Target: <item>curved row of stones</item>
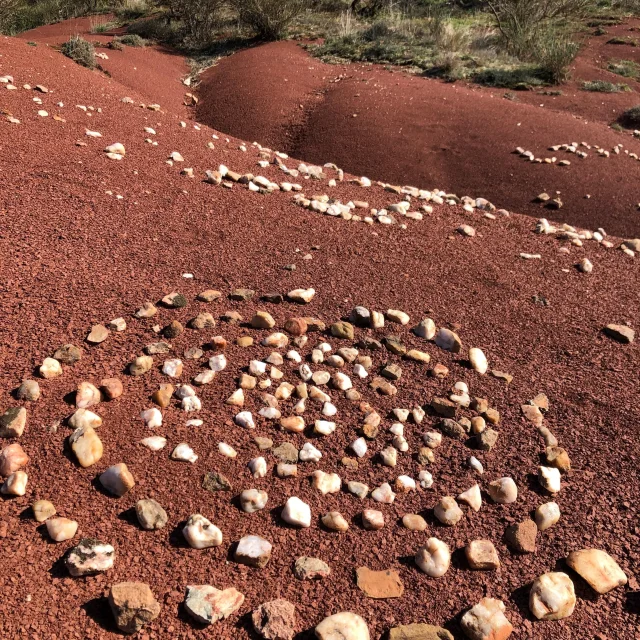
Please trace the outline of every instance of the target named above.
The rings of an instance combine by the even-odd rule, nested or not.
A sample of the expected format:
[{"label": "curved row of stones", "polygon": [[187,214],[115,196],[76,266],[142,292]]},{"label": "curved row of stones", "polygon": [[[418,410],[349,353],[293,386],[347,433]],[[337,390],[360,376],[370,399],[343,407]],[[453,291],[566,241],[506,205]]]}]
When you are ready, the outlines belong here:
[{"label": "curved row of stones", "polygon": [[[406,348],[400,335],[387,335],[379,341],[369,332],[356,341],[357,328],[381,331],[389,324],[399,330],[410,325],[410,316],[399,310],[376,311],[357,306],[348,318],[328,325],[314,317],[290,316],[278,332],[273,318],[267,311],[256,311],[248,324],[251,329],[270,331],[260,343],[275,350],[264,360],[252,359],[226,404],[240,410],[233,419],[240,428],[254,429],[258,418],[279,426],[282,432],[303,433],[308,426],[303,418],[308,401],[320,402],[325,419],[314,421],[312,433],[328,438],[338,427],[332,419],[339,413],[331,390],[360,405],[362,416],[361,434],[349,447],[356,458],[343,458],[343,464],[355,468],[379,435],[383,419],[371,404],[362,401],[347,367],[356,381],[367,381],[378,394],[394,396],[403,373],[400,364],[386,361],[377,376],[372,356],[377,350],[428,365],[432,359],[427,352]],[[471,397],[467,383],[457,381],[446,397],[433,397],[426,407],[395,408],[388,432],[393,442],[377,452],[377,460],[391,470],[410,447],[403,433],[407,425],[422,425],[427,411],[437,419],[438,430],[426,430],[416,458],[422,467],[433,463],[443,436],[465,441],[480,452],[489,452],[497,441],[500,415],[485,398]],[[75,398],[76,410],[69,418],[71,448],[83,468],[100,461],[104,449],[97,433],[103,419],[94,411],[101,402],[115,400],[124,392],[121,380],[103,379],[99,387],[88,381],[78,383]],[[187,414],[202,409],[195,388],[212,383],[227,366],[225,337],[215,336],[209,344],[216,352],[191,384],[163,384],[151,396],[157,406],[142,410],[141,416],[149,429],[162,426],[162,411],[175,397]],[[561,490],[561,474],[570,470],[570,457],[543,422],[549,400],[542,393],[520,407],[524,417],[537,427],[545,443],[546,465],[538,468],[539,485],[551,496]],[[120,630],[133,633],[158,616],[161,608],[147,584],[126,582],[112,585],[109,599]],[[565,572],[549,572],[536,579],[530,591],[530,610],[539,620],[557,620],[571,615],[576,602],[573,582]],[[234,588],[218,589],[211,585],[188,585],[184,607],[198,622],[211,623],[228,617],[244,603],[244,595]],[[566,562],[600,594],[626,583],[626,575],[607,553],[598,549],[584,549],[570,553]],[[461,617],[461,627],[471,640],[509,637],[512,630],[503,601],[486,596]],[[112,544],[86,537],[63,556],[72,577],[109,571],[117,556]],[[285,600],[277,600],[261,604],[253,613],[254,628],[266,639],[291,640],[296,627],[295,606]],[[538,534],[557,523],[561,513],[555,501],[537,507],[534,520],[527,519],[506,529],[505,540],[516,553],[534,553]],[[346,482],[347,491],[363,501],[368,496],[375,502],[391,504],[398,494],[434,486],[433,474],[423,468],[417,480],[405,474],[370,491],[366,483]],[[26,494],[28,457],[16,441],[0,452],[0,475],[6,478],[0,490],[7,496]],[[370,634],[365,620],[352,612],[338,612],[315,626],[316,637],[323,639],[367,640]],[[455,497],[443,496],[432,511],[441,524],[454,527],[464,516],[460,503],[478,513],[484,504],[479,482]],[[444,575],[450,567],[451,551],[446,543],[433,536],[415,552],[415,565],[434,580]],[[401,577],[394,571],[375,572],[362,567],[357,570],[357,585],[371,597],[394,597],[402,593]],[[273,449],[279,478],[297,474],[297,463],[318,463],[323,453],[309,441],[299,451],[289,442]],[[56,516],[55,506],[45,499],[33,503],[33,518],[45,524],[52,541],[61,542],[75,537],[78,526],[74,520]],[[223,531],[201,514],[191,514],[183,530],[185,541],[196,550],[223,544]],[[410,329],[415,336],[446,351],[463,354],[463,343],[457,334],[426,317]],[[260,568],[270,562],[272,543],[255,534],[240,538],[233,556],[237,562]],[[42,379],[56,378],[83,356],[84,349],[67,343],[39,366]],[[464,551],[471,570],[494,570],[501,564],[491,540],[470,540]],[[136,482],[124,462],[102,471],[99,483],[117,498],[132,490]],[[168,519],[164,508],[153,499],[139,499],[135,508],[141,529],[163,529]],[[25,405],[10,408],[0,418],[0,438],[20,439],[29,421]],[[167,341],[151,343],[129,365],[130,376],[141,377],[155,366],[154,355],[168,354],[172,347]],[[311,527],[313,519],[310,506],[294,495],[284,505],[280,517],[292,527]],[[502,477],[487,483],[486,490],[492,502],[505,505],[517,501],[519,488],[511,477]],[[390,638],[452,638],[443,628],[417,624],[392,628]],[[331,568],[319,558],[300,557],[293,570],[298,579],[320,579],[330,575]],[[315,470],[310,476],[312,485],[323,495],[342,491],[343,483],[338,474]],[[108,324],[93,326],[85,341],[95,346],[108,339],[112,331],[126,331],[127,321],[119,317]],[[240,507],[249,514],[264,508],[269,500],[266,491],[250,488],[240,492]],[[40,392],[38,380],[24,380],[14,395],[23,403],[38,401]],[[231,491],[231,482],[217,471],[204,475],[203,487],[211,491]],[[325,529],[340,532],[350,528],[346,519],[335,510],[319,517]],[[361,515],[364,530],[379,530],[385,526],[383,512],[365,508]],[[474,346],[466,351],[471,366],[480,376],[490,371],[486,355]],[[204,312],[189,320],[188,327],[196,332],[216,327],[214,315]],[[194,463],[199,457],[186,442],[175,445],[171,458]],[[186,330],[174,319],[165,326],[155,325],[152,330],[170,340]],[[181,378],[182,360],[171,357],[163,362],[161,370],[170,379]],[[242,407],[252,390],[264,391],[258,417]],[[287,300],[301,305],[312,301],[314,289],[296,289],[287,293]],[[265,478],[268,463],[262,455],[247,462],[252,477]],[[402,519],[403,527],[424,532],[428,525],[418,514],[406,514]],[[180,293],[164,296],[161,306],[169,309],[186,307],[189,301]],[[139,321],[157,316],[158,306],[147,301],[133,315]],[[149,436],[140,442],[157,451],[167,445],[164,436]],[[473,454],[465,461],[480,478],[485,473],[481,461]],[[427,370],[435,379],[446,379],[449,370],[437,363]],[[241,288],[230,293],[231,300],[250,300],[255,292]],[[209,303],[222,298],[220,291],[206,290],[197,299]],[[347,341],[352,345],[334,350],[321,336]],[[305,359],[301,354],[314,332],[321,337]],[[241,315],[229,310],[220,316],[227,322],[242,322]],[[185,351],[186,357],[200,359],[204,352],[198,346]],[[220,442],[219,453],[231,457],[237,456],[231,446]],[[241,336],[236,341],[242,346],[252,346],[252,336]],[[285,296],[270,293],[262,299],[281,303]],[[272,448],[271,439],[255,438],[262,449]],[[491,375],[509,382],[510,375],[493,369]],[[201,426],[202,420],[188,419],[189,426]],[[475,414],[470,418],[459,414],[467,409]],[[280,367],[288,363],[292,368],[287,374]],[[296,375],[295,384],[283,380]]]},{"label": "curved row of stones", "polygon": [[[275,191],[294,192],[293,203],[309,210],[355,222],[393,224],[406,228],[405,220],[419,221],[433,212],[433,205],[461,206],[466,215],[481,211],[485,219],[494,220],[499,216],[510,216],[506,209],[498,209],[486,198],[459,197],[436,188],[428,190],[373,181],[366,177],[347,179],[349,183],[367,189],[374,185],[403,198],[383,208],[373,208],[364,200],[352,200],[344,203],[327,192],[305,195],[303,185],[305,180],[320,184],[324,181],[329,189],[346,180],[343,170],[333,163],[326,163],[323,167],[301,163],[294,169],[285,164],[289,155],[267,148],[255,142],[251,146],[258,151],[258,166],[263,169],[275,164],[290,180],[303,179],[298,182],[287,181],[275,182],[264,176],[237,172],[222,164],[215,170],[205,170],[204,182],[231,188],[236,184],[244,186],[250,191],[266,195]],[[572,247],[582,247],[585,241],[592,240],[607,249],[615,246],[602,228],[595,231],[580,229],[568,224],[555,225],[543,217],[536,225],[536,233],[552,234],[560,240],[566,240],[570,243],[559,248],[560,253],[570,253]],[[586,153],[579,148],[591,149],[592,145],[574,142],[550,147],[552,151],[564,151],[586,158]],[[127,154],[124,144],[116,142],[103,149],[107,157],[114,160],[123,160]],[[53,92],[42,85],[23,84],[22,89],[38,92],[38,97],[33,99],[39,107]],[[559,209],[564,205],[559,196],[553,197],[546,193],[540,193],[535,199],[549,209]],[[627,239],[617,246],[631,258],[640,250],[640,239]],[[519,147],[513,152],[533,162],[554,163],[556,158],[536,158],[533,153]],[[169,166],[182,165],[186,160],[180,151],[171,151],[164,160]],[[581,273],[591,273],[594,267],[592,261],[585,255],[574,265]],[[156,128],[144,126],[145,142],[158,147]],[[102,114],[102,108],[83,105],[75,105],[89,116]],[[476,236],[476,230],[468,224],[461,224],[456,231],[464,236]],[[18,90],[12,75],[3,75],[0,79],[7,89]],[[101,132],[86,128],[84,136],[95,139],[103,138]],[[181,174],[189,178],[196,178],[193,166],[181,169]],[[520,257],[524,259],[542,259],[541,254],[521,252]],[[161,111],[160,105],[139,104],[140,107],[154,111]],[[21,124],[20,119],[8,114],[5,119],[14,124]],[[596,145],[594,147],[599,154],[608,156],[609,152]],[[50,113],[40,108],[37,115],[47,119]],[[246,153],[250,147],[241,143],[237,149]],[[125,96],[121,101],[132,105],[134,101]],[[192,104],[194,96],[187,94],[187,105]],[[207,141],[208,148],[215,149],[214,141]],[[613,152],[619,154],[622,144],[613,148]],[[55,114],[53,120],[65,121],[63,117]],[[64,109],[64,103],[56,102],[57,109]],[[569,160],[561,160],[558,165],[569,165]],[[185,129],[188,123],[181,121],[178,126]],[[194,130],[203,130],[199,124],[193,124]],[[77,141],[76,145],[87,146],[87,142]],[[634,155],[625,149],[625,153],[634,159]],[[220,137],[213,133],[212,138],[217,141]]]}]

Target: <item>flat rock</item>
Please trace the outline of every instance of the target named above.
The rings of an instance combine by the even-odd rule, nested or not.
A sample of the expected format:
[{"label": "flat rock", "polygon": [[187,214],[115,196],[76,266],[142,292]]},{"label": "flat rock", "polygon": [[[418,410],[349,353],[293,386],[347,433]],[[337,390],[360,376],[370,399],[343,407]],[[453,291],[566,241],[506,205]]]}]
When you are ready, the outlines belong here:
[{"label": "flat rock", "polygon": [[238,543],[234,556],[238,563],[254,567],[261,568],[267,565],[271,557],[272,549],[271,543],[261,537],[254,535],[250,535],[242,537]]},{"label": "flat rock", "polygon": [[609,324],[603,330],[606,335],[619,342],[626,344],[633,342],[635,338],[635,331],[626,325]]},{"label": "flat rock", "polygon": [[83,353],[82,349],[72,344],[66,344],[55,351],[53,358],[63,364],[71,365],[78,361],[82,358]]},{"label": "flat rock", "polygon": [[389,629],[389,640],[454,640],[454,636],[448,631],[442,627],[421,623],[414,623],[416,624],[403,625]]},{"label": "flat rock", "polygon": [[103,324],[98,324],[93,326],[90,332],[86,337],[86,341],[92,344],[99,344],[105,341],[108,337],[110,332]]},{"label": "flat rock", "polygon": [[216,471],[215,471],[205,473],[202,484],[202,487],[207,490],[214,493],[220,491],[232,491],[232,486],[229,480],[222,474]]},{"label": "flat rock", "polygon": [[536,523],[529,519],[508,527],[505,533],[505,538],[508,545],[515,551],[519,553],[533,553],[536,549],[536,541],[538,530]]},{"label": "flat rock", "polygon": [[602,550],[592,548],[571,552],[568,557],[567,562],[568,566],[581,576],[597,593],[604,594],[614,589],[627,583],[627,577],[617,563],[609,554]]},{"label": "flat rock", "polygon": [[359,567],[356,571],[357,581],[357,585],[368,597],[376,599],[385,599],[401,597],[404,591],[404,587],[399,575],[396,571],[390,569],[381,571],[373,571],[365,567]]}]

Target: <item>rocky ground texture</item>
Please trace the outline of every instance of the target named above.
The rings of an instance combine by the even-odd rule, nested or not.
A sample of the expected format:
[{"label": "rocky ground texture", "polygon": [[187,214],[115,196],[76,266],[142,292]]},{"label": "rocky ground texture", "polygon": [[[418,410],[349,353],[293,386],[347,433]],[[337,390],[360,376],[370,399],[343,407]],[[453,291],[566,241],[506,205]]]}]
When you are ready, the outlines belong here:
[{"label": "rocky ground texture", "polygon": [[104,76],[78,67],[54,51],[6,38],[0,40],[2,321],[0,325],[0,545],[0,636],[15,638],[105,638],[136,632],[147,638],[306,638],[364,640],[371,638],[634,638],[638,633],[638,428],[637,255],[640,241],[606,235],[606,216],[588,231],[496,209],[486,200],[371,181],[330,166],[316,167],[210,129]]}]

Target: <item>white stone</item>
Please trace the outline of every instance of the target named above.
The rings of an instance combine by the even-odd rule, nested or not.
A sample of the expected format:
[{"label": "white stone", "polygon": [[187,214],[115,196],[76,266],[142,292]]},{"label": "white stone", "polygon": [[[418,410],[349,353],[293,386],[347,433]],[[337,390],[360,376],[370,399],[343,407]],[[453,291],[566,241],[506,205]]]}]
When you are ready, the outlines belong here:
[{"label": "white stone", "polygon": [[60,542],[68,540],[74,537],[78,528],[78,522],[62,517],[47,519],[45,523],[49,537],[56,542]]},{"label": "white stone", "polygon": [[484,474],[484,469],[482,464],[481,463],[475,456],[471,456],[468,461],[469,467],[474,470],[474,471],[480,475]]},{"label": "white stone", "polygon": [[183,442],[177,445],[174,449],[170,457],[175,460],[188,462],[193,463],[197,462],[198,457],[193,450],[188,444]]},{"label": "white stone", "polygon": [[224,456],[229,458],[233,458],[237,457],[237,452],[229,445],[223,442],[218,444],[218,450],[220,454]]},{"label": "white stone", "polygon": [[194,397],[196,394],[195,390],[189,385],[178,385],[174,393],[175,397],[181,400],[188,397]]},{"label": "white stone", "polygon": [[189,396],[184,398],[181,402],[181,408],[186,412],[200,411],[202,407],[201,400],[196,396]]},{"label": "white stone", "polygon": [[337,414],[337,409],[335,405],[330,402],[326,402],[323,404],[322,415],[326,417],[331,417]]},{"label": "white stone", "polygon": [[159,436],[153,436],[142,439],[139,443],[153,451],[158,451],[164,448],[167,443],[167,439],[163,437]]},{"label": "white stone", "polygon": [[362,458],[366,453],[368,448],[366,441],[362,436],[353,442],[350,446],[351,448],[358,458]]},{"label": "white stone", "polygon": [[371,494],[372,499],[378,502],[386,504],[390,504],[394,501],[396,494],[392,490],[390,485],[385,482],[375,489]]},{"label": "white stone", "polygon": [[309,303],[313,298],[315,294],[315,290],[312,288],[307,289],[295,289],[288,292],[287,297],[294,302],[303,303]]},{"label": "white stone", "polygon": [[62,374],[62,367],[59,361],[52,358],[48,357],[44,359],[43,363],[39,369],[40,376],[46,379],[50,379],[58,376]]},{"label": "white stone", "polygon": [[83,381],[78,386],[76,394],[76,407],[81,408],[85,408],[100,403],[101,397],[99,389],[89,382]]},{"label": "white stone", "polygon": [[421,470],[418,476],[419,482],[421,487],[427,489],[432,487],[434,482],[432,474],[426,470]]},{"label": "white stone", "polygon": [[488,493],[493,501],[500,504],[509,504],[514,502],[517,500],[518,494],[517,486],[512,478],[508,477],[502,477],[488,484]]},{"label": "white stone", "polygon": [[448,545],[444,542],[434,537],[427,539],[426,545],[418,550],[415,557],[415,561],[418,567],[425,573],[431,577],[442,577],[447,571],[450,565],[451,555]]},{"label": "white stone", "polygon": [[252,513],[265,508],[268,500],[268,495],[265,491],[254,489],[249,489],[241,492],[240,499],[241,508],[248,513]]},{"label": "white stone", "polygon": [[300,363],[302,359],[300,355],[297,351],[293,350],[291,350],[287,352],[286,357],[290,360],[297,363]]},{"label": "white stone", "polygon": [[552,467],[540,466],[538,472],[538,479],[541,486],[550,493],[558,493],[561,488],[561,474],[559,469]]},{"label": "white stone", "polygon": [[323,435],[329,435],[335,431],[336,427],[336,423],[334,422],[323,420],[316,420],[314,424],[314,432]]},{"label": "white stone", "polygon": [[200,514],[195,514],[190,516],[182,531],[185,539],[192,548],[201,549],[218,546],[222,543],[223,536],[219,528],[211,523],[210,521]]},{"label": "white stone", "polygon": [[442,441],[442,434],[438,432],[427,432],[423,434],[423,441],[426,446],[432,449],[435,449],[441,445]]},{"label": "white stone", "polygon": [[326,473],[320,470],[316,470],[312,475],[312,485],[324,495],[331,493],[336,493],[340,491],[342,482],[337,473]]},{"label": "white stone", "polygon": [[145,423],[147,427],[152,429],[158,427],[162,425],[163,418],[162,414],[159,409],[154,407],[149,409],[143,410],[140,415],[140,416]]},{"label": "white stone", "polygon": [[21,496],[25,495],[28,480],[28,476],[26,472],[22,470],[18,470],[9,475],[0,488],[0,493],[6,495]]},{"label": "white stone", "polygon": [[485,374],[488,368],[488,364],[487,359],[485,355],[482,350],[476,347],[469,348],[469,359],[474,370],[481,374]]},{"label": "white stone", "polygon": [[262,407],[258,412],[260,416],[264,417],[265,419],[272,420],[278,420],[281,416],[281,412],[277,408],[273,407]]},{"label": "white stone", "polygon": [[212,356],[209,360],[209,366],[211,370],[215,372],[219,372],[225,369],[227,365],[227,361],[224,354],[217,354],[219,355]]},{"label": "white stone", "polygon": [[416,489],[416,483],[414,479],[406,475],[402,475],[397,478],[396,482],[397,488],[404,492],[411,491]]},{"label": "white stone", "polygon": [[463,516],[463,512],[459,507],[455,499],[449,496],[445,496],[434,506],[434,514],[439,521],[443,524],[450,526],[456,525]]},{"label": "white stone", "polygon": [[267,465],[266,461],[264,457],[257,457],[249,461],[248,466],[250,471],[254,478],[262,478],[266,476],[267,472]]},{"label": "white stone", "polygon": [[74,429],[90,427],[96,429],[102,424],[102,418],[98,415],[87,409],[80,408],[76,410],[69,419],[68,422],[69,426]]},{"label": "white stone", "polygon": [[309,366],[306,364],[302,364],[299,369],[299,374],[303,381],[308,382],[312,377],[313,373]]},{"label": "white stone", "polygon": [[531,612],[538,620],[558,620],[569,617],[573,613],[576,602],[575,592],[573,583],[567,574],[560,572],[550,572],[540,576],[534,581],[530,591],[529,606]]},{"label": "white stone", "polygon": [[482,505],[482,500],[480,487],[477,483],[470,488],[462,493],[458,495],[458,500],[464,502],[470,506],[474,511],[478,512]]},{"label": "white stone", "polygon": [[349,612],[340,612],[326,618],[319,623],[315,628],[315,634],[318,640],[370,640],[370,636],[368,627],[366,623],[359,615]]},{"label": "white stone", "polygon": [[[251,411],[243,411],[238,413],[234,418],[235,423],[240,426],[245,428],[252,429],[256,427]],[[267,409],[273,409],[268,407]]]},{"label": "white stone", "polygon": [[309,506],[298,498],[294,496],[288,499],[282,511],[282,519],[290,525],[307,528],[311,526],[311,511]]},{"label": "white stone", "polygon": [[322,454],[312,443],[307,442],[303,446],[299,453],[299,460],[302,462],[318,462],[322,458]]},{"label": "white stone", "polygon": [[368,372],[362,364],[358,363],[354,365],[353,370],[354,375],[355,375],[362,379],[366,378],[368,376]]},{"label": "white stone", "polygon": [[553,526],[559,521],[561,514],[558,504],[554,502],[549,502],[538,506],[535,511],[534,518],[539,531],[543,531]]}]

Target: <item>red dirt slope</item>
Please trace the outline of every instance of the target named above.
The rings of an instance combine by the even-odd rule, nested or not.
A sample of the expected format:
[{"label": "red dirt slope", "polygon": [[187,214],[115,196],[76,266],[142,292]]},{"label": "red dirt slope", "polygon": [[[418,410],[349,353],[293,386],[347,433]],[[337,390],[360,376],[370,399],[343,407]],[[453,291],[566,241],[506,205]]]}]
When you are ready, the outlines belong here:
[{"label": "red dirt slope", "polygon": [[[387,71],[379,67],[358,65],[330,66],[308,57],[295,43],[283,42],[254,48],[225,59],[203,74],[197,116],[202,121],[227,132],[261,142],[316,163],[333,162],[351,172],[386,181],[426,188],[438,187],[462,195],[483,196],[502,207],[536,216],[542,215],[594,228],[601,226],[614,233],[635,234],[640,228],[638,217],[640,163],[624,154],[609,158],[598,158],[592,149],[585,160],[560,152],[547,152],[549,145],[582,141],[611,150],[617,143],[638,154],[640,144],[629,135],[618,134],[600,123],[587,122],[570,114],[505,100],[495,92]],[[570,159],[571,166],[532,164],[511,153],[519,145],[539,157],[556,156],[558,160]],[[560,193],[565,207],[557,213],[547,212],[531,201],[541,192]],[[304,85],[284,79],[306,78]]]},{"label": "red dirt slope", "polygon": [[108,22],[109,15],[85,18],[79,18],[37,28],[20,34],[21,39],[56,48],[75,35],[79,35],[97,45],[97,52],[104,53],[108,56],[108,60],[98,59],[99,65],[122,85],[143,95],[146,102],[160,103],[177,115],[187,116],[189,110],[183,105],[184,94],[190,90],[182,84],[182,80],[190,72],[183,56],[164,46],[125,47],[123,51],[111,50],[104,46],[116,35],[120,35],[126,31],[122,28],[109,32],[97,34],[90,33],[93,25]]},{"label": "red dirt slope", "polygon": [[[19,441],[29,456],[27,494],[0,501],[0,638],[85,638],[90,640],[119,638],[105,597],[114,582],[147,581],[162,606],[161,615],[141,632],[140,638],[185,638],[254,639],[249,613],[264,601],[281,596],[296,604],[298,639],[309,640],[322,617],[347,609],[362,615],[377,640],[393,625],[424,621],[445,626],[460,639],[459,614],[485,595],[502,598],[515,629],[512,640],[564,640],[610,636],[630,640],[639,632],[637,588],[640,488],[637,482],[638,434],[639,342],[623,346],[601,335],[607,322],[638,322],[637,260],[590,240],[580,247],[553,237],[534,235],[532,219],[517,215],[492,219],[458,206],[438,206],[421,222],[371,227],[294,207],[289,193],[257,194],[236,183],[231,190],[200,182],[205,170],[223,164],[281,181],[285,175],[273,165],[259,169],[257,150],[240,151],[238,140],[212,142],[212,129],[180,128],[176,113],[151,111],[120,101],[128,93],[137,104],[150,99],[98,73],[75,66],[56,52],[27,46],[23,40],[0,38],[0,74],[14,75],[15,92],[0,86],[0,110],[20,120],[20,125],[0,117],[0,260],[2,296],[0,331],[0,408],[18,405],[11,391],[60,345],[71,342],[85,347],[85,357],[54,380],[40,380],[42,398],[28,406],[28,427]],[[445,381],[426,376],[423,366],[383,351],[370,352],[377,367],[387,360],[403,366],[397,397],[381,398],[363,384],[363,398],[378,406],[386,427],[355,471],[341,465],[362,418],[357,405],[339,397],[339,429],[320,444],[323,470],[374,484],[403,473],[417,475],[417,460],[403,455],[393,473],[375,462],[374,454],[389,442],[389,411],[395,406],[411,407],[447,393],[456,380],[468,381],[472,395],[489,398],[500,411],[500,437],[494,451],[481,453],[488,480],[511,474],[520,488],[516,504],[486,504],[478,515],[468,511],[457,527],[441,527],[429,514],[441,495],[456,495],[477,480],[465,462],[470,450],[446,437],[433,465],[434,488],[399,495],[392,506],[361,502],[344,492],[323,497],[309,485],[309,465],[289,480],[251,478],[245,465],[258,451],[253,434],[302,445],[306,435],[284,433],[261,420],[253,432],[233,425],[234,408],[225,404],[250,353],[264,359],[272,349],[239,347],[234,340],[251,329],[222,322],[220,314],[233,308],[249,319],[257,308],[269,309],[280,327],[288,315],[304,313],[332,323],[358,304],[374,309],[402,308],[416,321],[428,313],[440,327],[454,322],[465,345],[481,345],[495,368],[514,374],[511,384],[469,370],[465,354],[453,355],[421,340],[399,325],[379,333],[357,328],[358,337],[398,332],[410,347],[423,348],[452,371]],[[174,404],[164,411],[168,449],[153,455],[136,442],[150,434],[138,416],[163,378],[157,365],[143,380],[123,374],[125,365],[157,336],[152,327],[206,311],[215,315],[217,327],[201,333],[188,329],[172,343],[177,354],[220,333],[229,340],[227,369],[202,391],[201,428],[185,427],[185,415]],[[544,500],[535,478],[543,447],[536,430],[521,417],[520,405],[540,392],[548,394],[551,406],[545,420],[570,454],[574,465],[556,499],[564,515],[555,527],[538,536],[537,553],[521,556],[510,552],[501,538],[507,526],[524,519]],[[630,578],[630,585],[599,597],[574,573],[578,602],[573,616],[558,622],[536,622],[527,610],[529,584],[543,572],[566,569],[566,554],[582,546],[598,546],[612,554]],[[94,468],[80,469],[68,448],[70,397],[81,380],[97,380],[120,376],[126,389],[121,399],[99,404],[104,457]],[[182,604],[186,584],[239,588],[247,597],[240,610],[205,632],[186,616]],[[73,543],[83,537],[100,537],[116,547],[116,565],[104,575],[70,579],[60,560]],[[251,287],[259,294],[313,286],[317,295],[307,307],[223,300],[211,305],[194,301],[200,290]],[[406,588],[401,600],[369,600],[354,584],[355,567],[398,570]],[[52,499],[60,515],[79,521],[75,540],[55,545],[32,517],[30,506],[35,499]],[[411,558],[430,534],[445,540],[455,551],[448,574],[435,581],[417,570]],[[223,529],[224,544],[208,550],[188,549],[180,533],[186,517],[198,511],[211,518]],[[300,180],[309,194],[324,190],[343,201],[365,199],[378,209],[400,199],[380,188]],[[247,533],[258,533],[273,542],[273,556],[265,569],[252,569],[229,560],[231,546]],[[496,572],[469,571],[460,548],[474,538],[491,538],[499,551],[502,567]],[[96,478],[109,465],[126,462],[137,485],[120,499],[100,492]],[[169,526],[159,531],[141,531],[132,512],[137,500],[152,496],[168,510]],[[279,509],[290,495],[298,495],[313,506],[314,525],[301,531],[285,527]],[[298,582],[290,571],[293,560],[300,555],[319,555],[332,565],[331,577],[322,581]],[[155,300],[172,291],[183,292],[190,304],[182,311],[162,310],[148,322],[131,317],[143,300]],[[269,508],[251,515],[241,512],[234,501],[237,491],[254,485],[269,490]],[[89,326],[124,316],[129,328],[95,347],[83,343]],[[202,474],[215,469],[233,479],[234,494],[211,494],[201,488]],[[388,525],[379,532],[365,532],[357,522],[363,505],[383,510]],[[317,517],[332,508],[341,511],[352,525],[343,535],[320,528]],[[201,457],[194,466],[169,460],[170,446],[187,440]],[[413,452],[437,421],[429,415],[421,427],[408,423],[404,431]],[[405,513],[424,513],[430,519],[427,532],[408,531],[398,523]],[[128,151],[121,161],[109,160],[102,149],[119,140]],[[317,339],[329,340],[335,348],[351,343],[322,334],[301,349],[306,359]],[[226,441],[239,452],[236,460],[220,457],[216,445]],[[573,266],[584,256],[594,262],[593,274],[581,274]],[[185,381],[203,366],[203,359],[185,361]],[[478,233],[468,239],[454,231],[461,223],[474,225]],[[186,162],[170,166],[164,162],[172,151],[180,151]],[[256,412],[261,403],[257,393],[248,394],[247,408]],[[158,146],[146,143],[144,127],[154,127]],[[284,363],[285,377],[295,380],[297,366]],[[195,180],[179,175],[182,166],[194,167]],[[520,252],[539,253],[541,260],[521,260]],[[321,414],[315,404],[306,414],[310,423]],[[22,88],[44,83],[50,94]],[[104,136],[98,139],[85,136],[86,126]],[[476,161],[490,165],[489,153]]]}]

